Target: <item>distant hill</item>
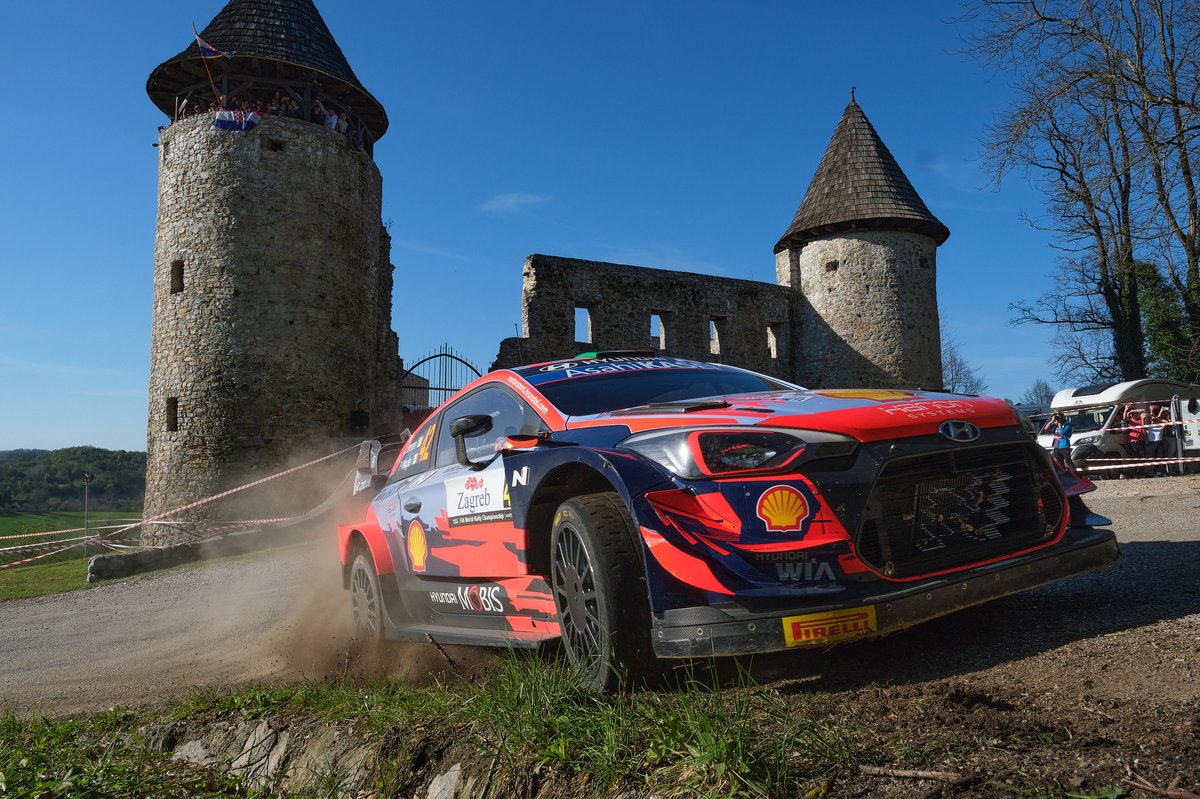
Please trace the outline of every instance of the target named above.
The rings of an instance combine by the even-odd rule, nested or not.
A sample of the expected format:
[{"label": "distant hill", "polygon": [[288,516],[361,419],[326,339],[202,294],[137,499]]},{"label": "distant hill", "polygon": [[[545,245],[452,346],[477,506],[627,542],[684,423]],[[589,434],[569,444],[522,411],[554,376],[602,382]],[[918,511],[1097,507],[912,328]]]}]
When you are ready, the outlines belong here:
[{"label": "distant hill", "polygon": [[0,513],[16,508],[28,513],[42,513],[71,510],[82,510],[84,498],[82,476],[86,472],[95,476],[89,488],[89,510],[141,511],[144,502],[146,457],[144,452],[118,451],[82,446],[49,451],[30,449],[0,451]]}]

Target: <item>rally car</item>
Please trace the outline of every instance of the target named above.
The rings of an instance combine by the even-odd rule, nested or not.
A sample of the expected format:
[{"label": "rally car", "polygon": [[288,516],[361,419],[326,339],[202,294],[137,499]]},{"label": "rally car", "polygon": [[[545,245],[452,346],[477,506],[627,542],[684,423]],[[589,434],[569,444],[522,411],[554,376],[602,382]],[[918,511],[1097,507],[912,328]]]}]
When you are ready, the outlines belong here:
[{"label": "rally car", "polygon": [[378,447],[364,454],[358,489],[377,490],[360,522],[338,527],[340,555],[357,629],[371,637],[488,645],[535,646],[556,640],[597,687],[640,679],[669,658],[752,653],[831,644],[895,631],[945,613],[1113,563],[1119,554],[1114,535],[1073,496],[1094,487],[1072,476],[1065,490],[1048,457],[1006,401],[920,390],[809,390],[732,366],[638,353],[592,353],[572,359],[492,372],[466,386],[421,424],[386,475],[374,473]]}]

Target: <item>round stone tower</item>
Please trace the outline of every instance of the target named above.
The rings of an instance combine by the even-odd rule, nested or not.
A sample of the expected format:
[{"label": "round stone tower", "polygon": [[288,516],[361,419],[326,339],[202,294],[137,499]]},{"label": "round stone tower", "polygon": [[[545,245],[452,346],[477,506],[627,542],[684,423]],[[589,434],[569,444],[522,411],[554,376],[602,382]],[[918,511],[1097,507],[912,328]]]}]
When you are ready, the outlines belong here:
[{"label": "round stone tower", "polygon": [[936,248],[948,238],[950,230],[931,214],[852,96],[792,223],[775,248],[778,282],[798,289],[801,296],[797,345],[798,381],[809,386],[941,388],[941,356],[936,284]]},{"label": "round stone tower", "polygon": [[[153,102],[174,121],[161,132],[148,425],[146,517],[162,513],[313,454],[325,454],[361,430],[364,410],[378,421],[399,368],[396,339],[390,328],[392,270],[387,233],[381,227],[381,176],[371,156],[373,143],[388,128],[384,108],[363,88],[310,0],[232,0],[199,36],[207,44],[233,55],[203,60],[197,42],[155,69],[146,87]],[[253,127],[252,107],[276,102],[290,98],[306,111],[316,104],[346,115],[357,137],[299,118],[265,113]],[[228,506],[203,506],[178,518],[229,517]],[[167,543],[175,534],[162,526],[145,530],[143,543]],[[242,113],[213,114],[213,102]],[[180,109],[203,109],[187,116]]]}]

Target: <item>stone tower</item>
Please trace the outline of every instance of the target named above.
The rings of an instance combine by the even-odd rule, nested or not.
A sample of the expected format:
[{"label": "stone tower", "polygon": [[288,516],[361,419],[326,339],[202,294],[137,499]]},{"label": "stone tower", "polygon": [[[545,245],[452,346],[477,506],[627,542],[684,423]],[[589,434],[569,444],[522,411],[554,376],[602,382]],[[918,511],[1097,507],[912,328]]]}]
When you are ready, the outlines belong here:
[{"label": "stone tower", "polygon": [[936,291],[936,248],[948,238],[950,230],[931,214],[852,96],[791,225],[775,247],[778,283],[800,290],[800,334],[796,343],[799,382],[812,386],[942,387],[939,324]]},{"label": "stone tower", "polygon": [[[313,453],[326,454],[362,429],[362,415],[349,419],[356,410],[367,411],[375,428],[396,403],[400,364],[396,337],[390,328],[392,277],[389,239],[381,224],[381,176],[370,154],[389,124],[383,106],[361,85],[311,0],[231,0],[200,34],[204,42],[233,56],[203,60],[196,42],[152,71],[146,87],[152,102],[173,120],[160,135],[158,212],[153,285],[153,321],[149,397],[146,517],[157,515]],[[326,109],[346,113],[356,138],[301,118],[265,114],[253,129],[218,129],[212,111],[215,91],[229,108],[292,98],[305,112],[319,101]],[[164,543],[173,537],[165,528],[146,530],[144,543]],[[204,507],[180,517],[224,516],[228,510]],[[242,116],[231,115],[234,127],[243,128]]]}]

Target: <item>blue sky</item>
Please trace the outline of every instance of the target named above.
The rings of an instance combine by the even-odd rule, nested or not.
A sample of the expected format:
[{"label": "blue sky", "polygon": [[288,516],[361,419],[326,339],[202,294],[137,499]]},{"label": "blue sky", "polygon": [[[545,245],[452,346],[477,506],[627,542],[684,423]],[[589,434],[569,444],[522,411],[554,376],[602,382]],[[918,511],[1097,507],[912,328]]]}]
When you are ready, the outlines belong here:
[{"label": "blue sky", "polygon": [[[1049,330],[1009,325],[1009,304],[1044,292],[1056,258],[1048,238],[1019,219],[1041,213],[1041,198],[1017,175],[995,190],[979,159],[979,142],[987,124],[1012,100],[1007,76],[991,77],[960,53],[963,9],[957,2],[857,3],[613,0],[601,2],[316,2],[360,80],[387,108],[392,126],[375,150],[384,181],[383,219],[391,225],[396,284],[393,327],[410,362],[446,341],[485,367],[520,320],[521,262],[535,252],[773,281],[773,245],[787,228],[849,98],[849,88],[929,207],[953,232],[938,259],[940,311],[966,357],[998,395],[1017,399],[1038,377],[1051,380]],[[143,90],[151,69],[187,45],[193,20],[201,30],[223,5],[222,0],[66,2],[0,4],[0,66],[9,118],[0,131],[9,188],[0,200],[0,449],[80,445],[144,450],[157,170],[156,127],[165,121]]]}]

